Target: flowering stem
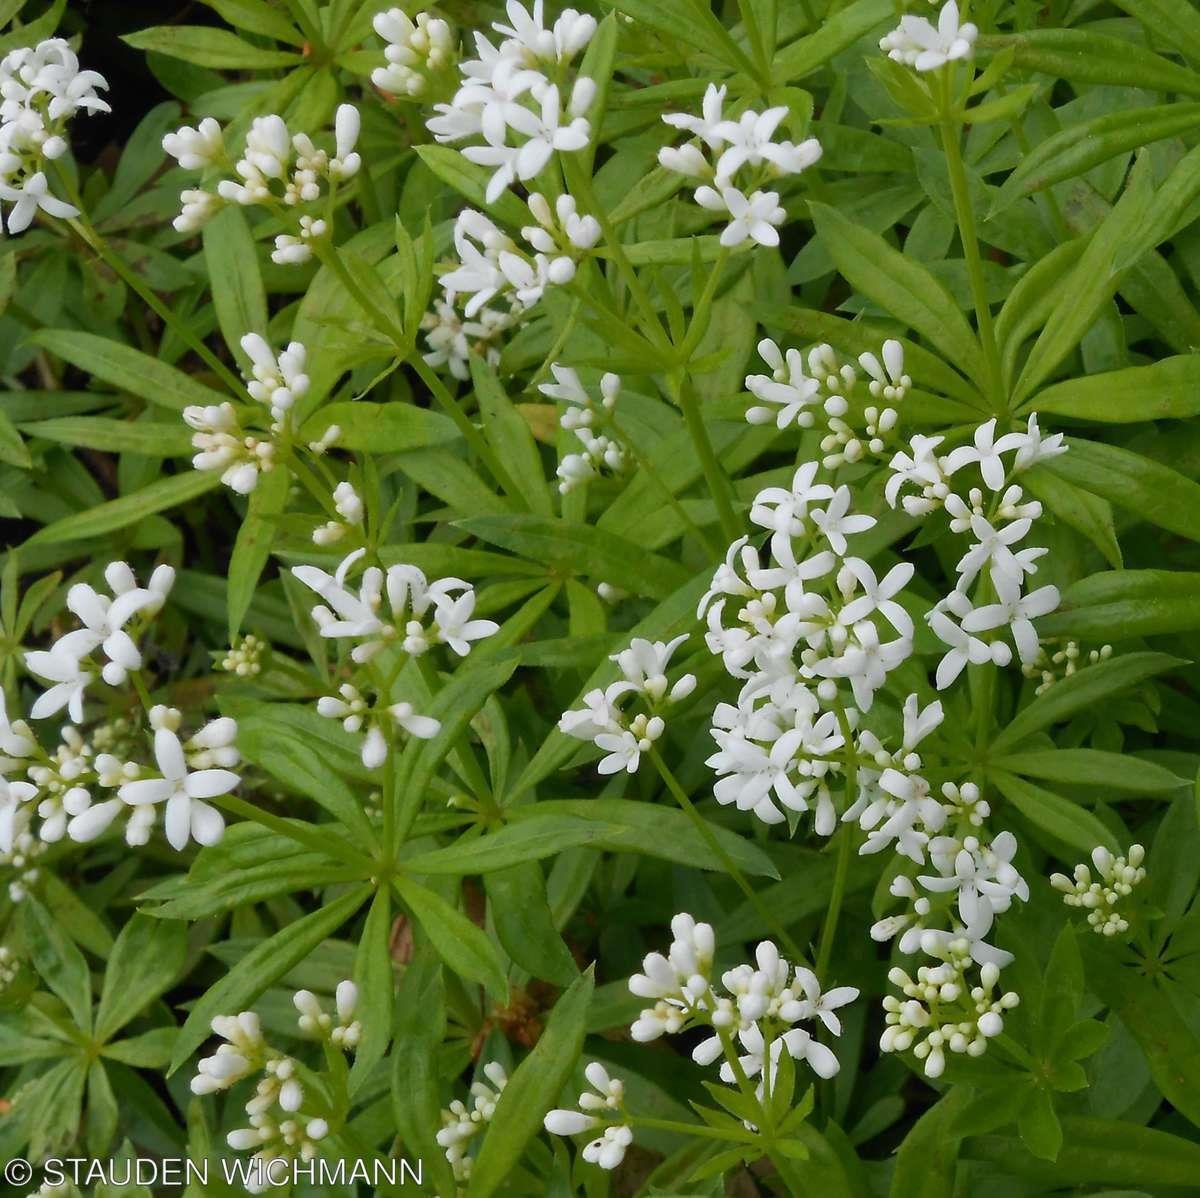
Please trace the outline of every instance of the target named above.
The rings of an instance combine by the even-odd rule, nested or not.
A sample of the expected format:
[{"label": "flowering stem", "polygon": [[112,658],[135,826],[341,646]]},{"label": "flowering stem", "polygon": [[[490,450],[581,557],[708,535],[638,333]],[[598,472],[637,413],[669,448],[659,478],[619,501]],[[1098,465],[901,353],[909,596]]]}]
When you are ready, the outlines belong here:
[{"label": "flowering stem", "polygon": [[139,670],[131,672],[130,676],[132,680],[140,701],[146,713],[149,714],[152,708],[153,704],[145,682]]},{"label": "flowering stem", "polygon": [[716,259],[706,281],[702,293],[693,305],[692,321],[679,351],[681,361],[686,364],[690,359],[706,330],[712,302],[723,275],[730,251],[727,246],[721,246]]},{"label": "flowering stem", "polygon": [[[941,140],[946,158],[955,210],[971,288],[991,400],[1008,408],[1003,393],[1003,383],[999,355],[973,213],[960,146],[959,125],[945,118],[940,125]],[[946,71],[945,88],[949,90],[949,73]]]},{"label": "flowering stem", "polygon": [[736,1131],[677,1121],[638,1116],[634,1116],[629,1119],[632,1126],[676,1133],[696,1138],[706,1138],[737,1143],[753,1143],[753,1137],[748,1133],[741,1134]]},{"label": "flowering stem", "polygon": [[815,971],[818,977],[823,979],[830,962],[842,905],[844,900],[849,864],[852,855],[853,827],[845,824],[840,830],[838,837],[838,847],[832,888],[820,937]]},{"label": "flowering stem", "polygon": [[774,932],[793,959],[798,962],[807,958],[751,886],[677,780],[656,749],[652,747],[649,751],[649,755],[669,791],[688,816],[724,870],[735,882],[766,926]]},{"label": "flowering stem", "polygon": [[699,408],[698,398],[686,375],[667,375],[668,388],[683,414],[685,422],[716,508],[723,535],[729,543],[741,536],[742,527],[733,507],[732,486],[715,453]]}]

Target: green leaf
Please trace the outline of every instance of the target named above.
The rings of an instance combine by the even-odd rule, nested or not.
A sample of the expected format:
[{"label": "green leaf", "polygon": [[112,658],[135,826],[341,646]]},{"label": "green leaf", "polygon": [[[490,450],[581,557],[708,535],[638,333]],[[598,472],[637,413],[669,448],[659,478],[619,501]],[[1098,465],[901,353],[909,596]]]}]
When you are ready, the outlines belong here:
[{"label": "green leaf", "polygon": [[882,237],[860,226],[833,208],[810,200],[809,206],[818,235],[849,285],[921,335],[940,350],[955,366],[978,382],[981,358],[979,343],[947,288],[920,263],[892,248]]},{"label": "green leaf", "polygon": [[1063,1132],[1050,1095],[1046,1090],[1035,1088],[1030,1091],[1018,1117],[1018,1130],[1022,1140],[1035,1156],[1051,1161],[1057,1159],[1063,1140]]},{"label": "green leaf", "polygon": [[555,924],[547,898],[546,887],[541,867],[536,862],[528,862],[489,872],[486,876],[485,884],[490,903],[490,914],[499,941],[514,963],[534,976],[561,985],[569,985],[578,973],[578,969]]},{"label": "green leaf", "polygon": [[507,549],[529,559],[546,563],[557,571],[575,573],[619,586],[636,594],[662,599],[687,582],[687,572],[675,562],[617,535],[586,525],[573,524],[563,519],[527,514],[473,516],[457,522],[457,526],[480,539]]},{"label": "green leaf", "polygon": [[382,453],[424,449],[454,441],[460,436],[452,421],[442,414],[401,402],[381,404],[358,401],[327,404],[305,422],[298,438],[305,442],[318,440],[332,424],[342,429],[337,443],[338,448]]},{"label": "green leaf", "polygon": [[488,212],[514,229],[518,229],[529,222],[528,208],[509,190],[505,190],[494,203],[487,203],[485,197],[491,172],[466,160],[458,150],[449,146],[423,144],[415,147],[418,156],[436,176],[466,198],[471,205]]},{"label": "green leaf", "polygon": [[[693,867],[721,872],[725,867],[683,811],[674,808],[621,799],[585,799],[581,800],[545,800],[511,808],[506,812],[512,826],[547,815],[560,815],[604,823],[610,830],[594,842],[594,847],[614,852],[635,852]],[[752,875],[778,878],[778,871],[768,855],[750,839],[711,823],[710,828],[719,843],[741,870]]]},{"label": "green leaf", "polygon": [[1014,386],[1013,402],[1019,404],[1042,384],[1078,344],[1117,290],[1128,268],[1118,266],[1118,258],[1134,240],[1145,218],[1153,194],[1148,159],[1141,157],[1131,173],[1124,193],[1093,233],[1074,267],[1055,288],[1055,302]]},{"label": "green leaf", "polygon": [[1119,570],[1094,574],[1068,587],[1063,595],[1060,608],[1039,622],[1039,631],[1044,635],[1068,635],[1095,641],[1117,641],[1122,639],[1200,630],[1200,573],[1180,571],[1148,570]]},{"label": "green leaf", "polygon": [[[386,1053],[393,1021],[393,1003],[396,981],[389,944],[392,923],[390,890],[382,886],[376,893],[367,915],[355,955],[353,978],[360,993],[355,1015],[362,1024],[363,1034],[356,1051],[351,1076],[352,1089],[365,1079]],[[409,1051],[406,1043],[404,1056]]]},{"label": "green leaf", "polygon": [[19,432],[6,412],[0,411],[0,461],[21,469],[29,469],[32,465],[32,460]]},{"label": "green leaf", "polygon": [[173,1072],[186,1061],[210,1033],[211,1019],[219,1015],[239,1012],[304,959],[355,914],[371,892],[371,887],[356,887],[319,909],[284,927],[250,951],[204,994],[191,1010],[179,1034],[169,1072]]},{"label": "green leaf", "polygon": [[1040,29],[1016,34],[980,37],[977,43],[977,50],[988,52],[1012,50],[1012,65],[1018,71],[1031,71],[1084,83],[1119,85],[1144,88],[1153,92],[1175,92],[1200,98],[1200,75],[1136,44],[1127,39],[1089,31],[1069,29]]},{"label": "green leaf", "polygon": [[191,471],[187,473],[157,480],[136,492],[57,520],[37,532],[24,543],[28,546],[90,540],[136,523],[150,515],[191,501],[219,486],[220,476],[215,472]]},{"label": "green leaf", "polygon": [[1038,466],[1023,474],[1023,483],[1033,496],[1042,502],[1053,517],[1074,529],[1091,542],[1114,568],[1119,569],[1123,566],[1123,555],[1117,539],[1112,509],[1108,501],[1077,486]]},{"label": "green leaf", "polygon": [[1120,447],[1068,437],[1069,452],[1041,463],[1045,469],[1143,519],[1192,540],[1200,541],[1200,485],[1169,467]]},{"label": "green leaf", "polygon": [[232,25],[246,31],[302,47],[306,38],[280,11],[265,0],[202,0],[206,4]]},{"label": "green leaf", "polygon": [[1066,1115],[1062,1120],[1064,1142],[1054,1165],[1034,1158],[1014,1137],[992,1136],[971,1139],[964,1147],[964,1156],[998,1166],[1000,1171],[1054,1190],[1064,1187],[1077,1189],[1082,1185],[1132,1186],[1140,1196],[1147,1186],[1174,1186],[1191,1188],[1200,1166],[1200,1146],[1188,1139],[1126,1122]]},{"label": "green leaf", "polygon": [[239,527],[228,567],[228,584],[226,593],[229,643],[235,643],[247,611],[253,599],[263,570],[268,560],[277,530],[278,519],[286,507],[291,479],[290,472],[285,465],[276,468],[260,476],[257,485],[248,498],[246,514]]},{"label": "green leaf", "polygon": [[1086,748],[1062,748],[1014,754],[990,759],[990,765],[1020,775],[1056,782],[1093,786],[1133,794],[1169,793],[1189,784],[1189,780],[1180,778],[1161,766],[1127,755]]},{"label": "green leaf", "polygon": [[1077,713],[1133,687],[1149,678],[1182,664],[1180,660],[1164,654],[1151,652],[1137,652],[1121,655],[1081,669],[1071,676],[1061,679],[1017,714],[992,743],[991,754],[1000,755],[1034,733],[1053,724],[1067,720]]},{"label": "green leaf", "polygon": [[363,800],[336,770],[321,746],[303,737],[296,728],[273,718],[271,707],[261,707],[250,719],[239,722],[237,743],[239,750],[247,760],[264,770],[290,791],[305,795],[327,811],[363,848],[372,849],[375,843],[375,836],[363,809]]},{"label": "green leaf", "polygon": [[[146,420],[131,421],[91,416],[68,416],[21,424],[21,429],[27,436],[61,444],[114,453],[128,453],[157,458],[187,456],[192,453],[191,430],[181,422],[163,423]],[[3,449],[2,436],[3,420],[0,418],[0,457]]]},{"label": "green leaf", "polygon": [[199,383],[181,371],[137,350],[106,338],[83,332],[61,329],[42,329],[32,334],[29,340],[91,375],[150,402],[179,411],[190,405],[208,406],[226,401],[226,396]]},{"label": "green leaf", "polygon": [[815,31],[777,52],[772,68],[772,78],[776,84],[793,81],[809,75],[886,21],[894,19],[894,6],[890,0],[855,0],[851,4],[830,12],[818,25]]},{"label": "green leaf", "polygon": [[1166,419],[1183,419],[1200,414],[1200,354],[1188,354],[1164,358],[1148,365],[1090,375],[1062,382],[1043,390],[1024,405],[1027,410],[1068,416],[1092,422],[1121,423]]},{"label": "green leaf", "polygon": [[204,258],[218,324],[228,347],[243,366],[250,360],[241,347],[241,338],[248,333],[266,334],[268,316],[266,299],[255,243],[241,206],[228,204],[202,229]]},{"label": "green leaf", "polygon": [[1161,43],[1178,50],[1196,67],[1200,67],[1200,16],[1193,7],[1176,5],[1169,0],[1115,0],[1115,5],[1141,22]]},{"label": "green leaf", "polygon": [[481,983],[496,998],[503,1001],[507,995],[508,985],[499,955],[485,932],[438,894],[416,882],[405,873],[393,876],[395,889],[423,930],[444,963],[465,980]]},{"label": "green leaf", "polygon": [[441,1092],[438,1055],[446,1029],[446,995],[441,962],[427,945],[417,950],[404,975],[397,998],[396,1041],[404,1050],[392,1053],[391,1096],[396,1127],[410,1157],[419,1159],[431,1174],[436,1193],[454,1193],[457,1189],[443,1151],[435,1139],[440,1128]]},{"label": "green leaf", "polygon": [[173,25],[153,27],[123,36],[122,40],[134,48],[178,58],[198,66],[226,70],[249,69],[265,69],[302,64],[303,60],[298,53],[262,49],[242,39],[230,31],[202,26]]},{"label": "green leaf", "polygon": [[470,357],[471,375],[484,423],[484,430],[490,444],[510,475],[516,493],[511,496],[530,511],[549,518],[553,513],[542,460],[528,422],[517,410],[508,397],[493,368],[479,354]]},{"label": "green leaf", "polygon": [[1200,124],[1200,103],[1176,103],[1154,107],[1136,107],[1111,113],[1072,125],[1041,142],[1028,154],[1023,156],[1000,190],[992,209],[994,214],[1021,197],[1081,174],[1117,155],[1135,150],[1154,141],[1186,134]]},{"label": "green leaf", "polygon": [[92,1028],[92,1001],[89,969],[83,954],[64,933],[52,916],[38,900],[28,895],[20,905],[23,934],[37,972],[50,990],[61,999],[69,1011],[76,1026],[85,1033]]},{"label": "green leaf", "polygon": [[1113,833],[1094,815],[1076,803],[994,767],[989,772],[989,776],[1007,799],[1032,823],[1056,839],[1086,854],[1098,845],[1104,845],[1116,852],[1120,851]]},{"label": "green leaf", "polygon": [[955,1181],[958,1154],[961,1137],[953,1133],[954,1124],[970,1102],[971,1092],[966,1087],[956,1086],[944,1093],[937,1102],[923,1113],[905,1137],[896,1155],[896,1166],[889,1191],[890,1198],[953,1198],[956,1192]]},{"label": "green leaf", "polygon": [[107,964],[100,1000],[96,1015],[95,1036],[99,1042],[106,1042],[168,988],[183,969],[187,951],[187,928],[184,922],[157,919],[135,912],[117,938]]},{"label": "green leaf", "polygon": [[405,868],[415,874],[446,874],[459,877],[471,874],[483,874],[551,856],[564,850],[597,841],[618,839],[632,830],[628,827],[574,816],[541,813],[536,804],[530,817],[482,836],[461,839],[454,845],[420,854],[405,860]]},{"label": "green leaf", "polygon": [[679,41],[713,57],[735,70],[744,70],[753,78],[754,70],[753,65],[709,6],[701,0],[677,0],[677,6],[669,6],[653,0],[603,0],[606,4],[666,36],[669,41]]},{"label": "green leaf", "polygon": [[538,1042],[513,1074],[502,1092],[482,1145],[473,1163],[466,1198],[489,1198],[513,1173],[529,1142],[541,1130],[543,1117],[553,1105],[573,1072],[582,1046],[588,1008],[595,987],[591,969],[578,977],[557,1001]]}]

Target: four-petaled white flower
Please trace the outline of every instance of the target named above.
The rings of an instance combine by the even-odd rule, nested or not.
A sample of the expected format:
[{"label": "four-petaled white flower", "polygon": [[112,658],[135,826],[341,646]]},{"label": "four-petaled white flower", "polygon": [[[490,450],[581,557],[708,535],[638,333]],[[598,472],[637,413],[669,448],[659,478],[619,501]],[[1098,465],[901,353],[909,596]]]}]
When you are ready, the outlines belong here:
[{"label": "four-petaled white flower", "polygon": [[238,774],[226,769],[189,770],[182,745],[176,733],[165,727],[158,727],[154,739],[155,756],[162,778],[137,779],[121,786],[118,793],[121,800],[132,806],[165,804],[165,830],[168,841],[177,850],[183,850],[190,837],[202,845],[213,845],[222,838],[225,820],[219,810],[204,801],[231,792],[240,782]]}]

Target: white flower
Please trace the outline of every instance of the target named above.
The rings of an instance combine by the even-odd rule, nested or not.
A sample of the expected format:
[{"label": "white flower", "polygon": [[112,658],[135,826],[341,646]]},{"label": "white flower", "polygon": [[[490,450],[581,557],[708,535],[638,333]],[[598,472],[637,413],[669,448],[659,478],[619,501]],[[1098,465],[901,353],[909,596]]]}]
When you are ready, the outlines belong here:
[{"label": "white flower", "polygon": [[213,117],[206,117],[195,127],[185,126],[163,137],[162,145],[165,152],[178,160],[181,167],[190,170],[200,170],[223,159],[225,151],[221,127]]},{"label": "white flower", "polygon": [[301,343],[293,341],[277,355],[263,337],[255,333],[248,333],[241,338],[241,347],[251,360],[251,375],[247,382],[247,391],[252,398],[268,406],[275,421],[283,421],[297,400],[303,397],[309,389],[310,381],[306,373],[307,351]]},{"label": "white flower", "polygon": [[327,169],[331,180],[347,179],[356,174],[361,165],[361,159],[358,153],[354,152],[361,126],[361,118],[357,108],[350,104],[340,104],[335,113],[335,152],[333,157],[329,159]]},{"label": "white flower", "polygon": [[725,122],[722,111],[727,89],[724,85],[719,87],[713,84],[708,84],[702,102],[702,111],[699,117],[684,113],[665,114],[662,119],[668,125],[688,132],[701,139],[707,146],[714,147],[719,146],[723,140],[718,131]]},{"label": "white flower", "polygon": [[978,30],[973,23],[960,24],[958,7],[955,0],[948,0],[941,8],[936,29],[927,19],[909,14],[902,17],[899,26],[880,41],[880,49],[888,53],[890,58],[922,72],[938,69],[947,63],[971,56]]},{"label": "white flower", "polygon": [[819,382],[805,374],[803,360],[799,350],[789,347],[785,357],[773,340],[765,339],[757,344],[758,353],[771,370],[771,375],[760,374],[750,375],[745,378],[745,387],[766,406],[747,409],[747,420],[753,424],[767,423],[773,420],[781,430],[794,423],[801,428],[811,427],[814,421],[813,413],[809,409],[819,400]]},{"label": "white flower", "polygon": [[713,138],[727,145],[717,161],[715,170],[718,180],[729,180],[744,165],[758,166],[768,162],[781,173],[790,174],[797,173],[819,160],[822,150],[818,141],[813,137],[798,146],[788,141],[776,144],[770,139],[789,111],[784,105],[758,113],[748,109],[737,121],[723,120],[712,132]]},{"label": "white flower", "polygon": [[720,235],[720,245],[731,248],[749,239],[763,246],[773,247],[779,244],[778,226],[786,220],[786,212],[779,204],[779,193],[756,190],[748,197],[740,189],[730,186],[711,187],[703,186],[695,194],[696,201],[703,207],[709,210],[728,213],[731,219]]},{"label": "white flower", "polygon": [[0,180],[0,198],[13,203],[6,222],[7,229],[10,235],[15,235],[27,229],[39,210],[59,219],[70,219],[79,215],[79,210],[72,205],[58,199],[49,193],[49,185],[44,172],[39,171],[24,179],[18,187]]},{"label": "white flower", "polygon": [[181,851],[190,837],[203,846],[214,844],[223,836],[224,820],[220,812],[203,800],[229,793],[240,781],[237,774],[225,769],[205,769],[189,772],[183,748],[176,733],[165,727],[158,727],[154,740],[155,757],[162,777],[158,779],[142,779],[124,784],[118,792],[120,799],[131,806],[166,804],[165,829],[168,840],[174,848]]},{"label": "white flower", "polygon": [[890,403],[900,403],[912,385],[912,380],[904,371],[904,356],[902,343],[890,338],[884,342],[882,348],[882,361],[873,353],[865,352],[859,356],[858,362],[871,378],[869,389],[872,396]]},{"label": "white flower", "polygon": [[999,602],[976,608],[962,618],[963,631],[972,633],[1004,627],[1010,629],[1021,663],[1031,666],[1039,656],[1039,641],[1032,620],[1050,613],[1059,606],[1060,594],[1057,587],[1049,585],[1025,595],[1021,594],[1020,583],[1007,574],[993,575]]},{"label": "white flower", "polygon": [[32,673],[53,685],[34,702],[29,715],[34,719],[45,719],[66,708],[72,720],[78,725],[84,720],[83,699],[87,686],[95,679],[95,674],[84,666],[79,657],[72,652],[64,636],[51,651],[33,651],[25,655],[25,667]]},{"label": "white flower", "polygon": [[904,608],[894,600],[912,578],[915,568],[911,563],[901,562],[888,571],[882,580],[878,580],[872,567],[860,558],[845,557],[839,575],[839,586],[845,576],[852,581],[843,593],[854,593],[854,582],[863,593],[848,602],[839,615],[840,622],[846,625],[853,625],[876,611],[883,615],[901,636],[911,638],[913,633],[912,619]]},{"label": "white flower", "polygon": [[977,463],[985,483],[992,491],[1000,491],[1004,486],[1006,471],[1001,454],[1026,443],[1026,434],[1008,433],[995,440],[996,418],[992,419],[977,427],[973,437],[973,445],[956,447],[945,458],[946,473],[953,474],[964,466],[973,463]]},{"label": "white flower", "polygon": [[[617,663],[626,681],[656,704],[667,694],[668,682],[666,674],[671,658],[680,645],[688,639],[686,632],[668,642],[651,642],[642,638],[634,638],[628,648],[610,658]],[[695,688],[696,676],[688,674],[683,676],[670,690],[669,700],[673,702],[683,698]]]},{"label": "white flower", "polygon": [[946,612],[935,608],[928,613],[927,620],[932,630],[950,649],[942,658],[936,671],[935,682],[938,690],[943,690],[950,686],[968,663],[978,665],[990,662],[998,666],[1006,666],[1011,659],[1011,651],[1005,642],[999,641],[989,644],[973,636],[962,627],[955,624]]},{"label": "white flower", "polygon": [[834,553],[844,555],[848,549],[846,537],[873,528],[876,522],[873,517],[862,514],[850,514],[849,510],[852,499],[850,488],[844,485],[835,491],[825,510],[817,509],[812,514],[812,520],[828,542]]},{"label": "white flower", "polygon": [[592,1163],[605,1170],[612,1170],[618,1167],[624,1159],[625,1153],[633,1141],[633,1133],[631,1128],[625,1125],[614,1125],[605,1129],[603,1135],[587,1144],[582,1151],[582,1156],[585,1161]]},{"label": "white flower", "polygon": [[458,656],[466,656],[470,651],[470,643],[491,636],[499,630],[499,625],[494,621],[483,619],[472,619],[476,601],[475,591],[468,589],[456,597],[440,596],[434,610],[433,621],[439,637]]}]

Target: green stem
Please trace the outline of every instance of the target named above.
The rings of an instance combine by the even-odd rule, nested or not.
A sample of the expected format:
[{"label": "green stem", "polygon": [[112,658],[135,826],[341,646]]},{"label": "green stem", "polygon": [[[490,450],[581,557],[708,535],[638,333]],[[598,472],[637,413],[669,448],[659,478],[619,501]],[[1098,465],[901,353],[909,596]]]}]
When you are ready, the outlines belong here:
[{"label": "green stem", "polygon": [[705,333],[710,309],[730,254],[728,247],[722,246],[705,283],[704,288],[699,298],[694,302],[691,323],[679,352],[680,360],[687,363]]},{"label": "green stem", "polygon": [[735,541],[742,533],[742,525],[734,510],[732,485],[715,453],[700,411],[698,398],[686,376],[668,376],[668,386],[683,414],[685,423],[717,510],[720,525],[727,542]]},{"label": "green stem", "polygon": [[211,368],[235,397],[244,397],[244,384],[170,308],[166,306],[83,215],[79,198],[76,193],[72,198],[81,209],[81,216],[66,221],[72,230],[158,315],[160,319]]},{"label": "green stem", "polygon": [[629,1119],[632,1126],[676,1133],[698,1138],[707,1138],[730,1142],[747,1144],[753,1141],[750,1134],[684,1122],[639,1116],[634,1116]]},{"label": "green stem", "polygon": [[844,825],[840,830],[833,884],[821,932],[815,969],[818,979],[824,979],[830,962],[842,905],[844,900],[849,864],[852,856],[853,838],[853,825]]},{"label": "green stem", "polygon": [[969,278],[991,400],[1006,409],[1000,360],[972,206],[959,141],[959,125],[944,119],[940,126],[941,138],[948,168],[955,211]]},{"label": "green stem", "polygon": [[687,815],[724,870],[735,882],[766,926],[774,932],[794,962],[805,961],[805,955],[751,886],[677,780],[656,749],[650,748],[649,755],[659,774],[674,798]]}]

